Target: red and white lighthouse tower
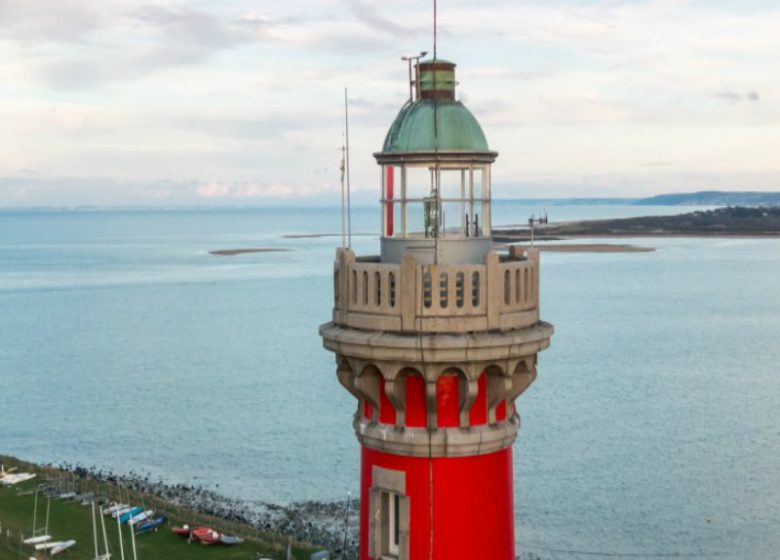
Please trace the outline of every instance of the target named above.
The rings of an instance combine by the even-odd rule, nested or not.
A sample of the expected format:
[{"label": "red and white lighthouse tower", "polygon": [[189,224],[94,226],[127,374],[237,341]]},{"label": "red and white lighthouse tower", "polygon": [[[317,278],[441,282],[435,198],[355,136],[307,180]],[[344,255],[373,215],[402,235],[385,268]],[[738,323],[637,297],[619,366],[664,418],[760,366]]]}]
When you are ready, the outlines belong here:
[{"label": "red and white lighthouse tower", "polygon": [[512,446],[521,424],[515,400],[536,378],[537,353],[548,346],[553,328],[539,319],[539,256],[535,250],[511,246],[506,254],[498,254],[491,245],[491,166],[498,154],[490,150],[478,121],[455,96],[455,63],[432,59],[417,64],[415,94],[401,110],[388,132],[382,151],[374,154],[381,168],[382,235],[380,256],[357,256],[346,248],[338,249],[334,272],[335,302],[332,321],[319,328],[326,348],[336,354],[338,380],[359,400],[353,424],[361,447],[360,559],[450,560],[457,559],[513,560],[515,556]]}]

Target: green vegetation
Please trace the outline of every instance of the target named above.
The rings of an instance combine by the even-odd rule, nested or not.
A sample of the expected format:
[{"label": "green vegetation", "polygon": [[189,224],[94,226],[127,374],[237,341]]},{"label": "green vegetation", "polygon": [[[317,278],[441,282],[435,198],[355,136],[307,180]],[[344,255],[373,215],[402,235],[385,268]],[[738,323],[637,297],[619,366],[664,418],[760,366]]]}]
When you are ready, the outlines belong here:
[{"label": "green vegetation", "polygon": [[[235,559],[252,560],[262,557],[277,559],[285,559],[288,541],[284,536],[259,531],[252,527],[198,514],[163,502],[152,496],[131,492],[129,496],[130,501],[169,514],[169,520],[158,532],[136,536],[138,560],[212,559],[223,560]],[[7,465],[21,464],[20,470],[38,472],[38,478],[13,487],[0,486],[0,559],[13,559],[46,558],[43,552],[35,554],[33,548],[22,544],[21,539],[31,536],[35,494],[24,492],[35,489],[43,480],[72,475],[58,470],[11,462],[6,458],[0,458]],[[52,500],[48,532],[57,540],[76,539],[77,545],[60,556],[72,560],[92,560],[94,556],[94,542],[90,507],[71,501]],[[245,543],[231,547],[217,545],[208,547],[197,543],[189,544],[187,540],[172,533],[170,527],[185,523],[193,526],[204,525],[226,533],[239,535],[247,539]],[[105,518],[112,558],[120,559],[116,519]],[[79,480],[80,491],[94,491],[118,497],[118,489],[108,484]],[[308,545],[292,542],[293,556],[299,560],[307,559],[317,549]],[[45,522],[47,498],[41,495],[38,499],[38,528]],[[132,559],[129,528],[122,525],[125,559]],[[122,491],[123,500],[128,498],[128,492]]]},{"label": "green vegetation", "polygon": [[682,215],[643,217],[609,220],[587,221],[566,224],[545,228],[544,233],[550,235],[587,235],[591,236],[608,235],[681,235],[704,236],[780,236],[780,207],[728,207],[709,211],[699,211]]},{"label": "green vegetation", "polygon": [[[740,237],[780,237],[780,206],[775,207],[730,207],[670,216],[653,216],[619,219],[579,221],[539,227],[536,231],[536,240],[551,240],[569,237],[603,237],[618,236],[622,237],[643,236]],[[499,242],[509,242],[526,241],[529,235],[528,228],[518,229],[494,230],[493,240]]]}]

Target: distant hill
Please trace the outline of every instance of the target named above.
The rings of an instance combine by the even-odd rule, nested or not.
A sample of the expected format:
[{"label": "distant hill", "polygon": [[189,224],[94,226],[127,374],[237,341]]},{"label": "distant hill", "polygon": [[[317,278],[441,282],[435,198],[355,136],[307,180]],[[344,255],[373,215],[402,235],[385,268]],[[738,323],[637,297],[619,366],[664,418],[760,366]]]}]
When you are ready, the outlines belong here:
[{"label": "distant hill", "polygon": [[699,205],[706,206],[780,206],[780,192],[737,192],[715,191],[705,191],[693,193],[667,194],[634,200],[632,204],[641,205],[664,206],[684,205],[693,206]]},{"label": "distant hill", "polygon": [[[630,218],[568,222],[544,226],[537,229],[537,239],[554,239],[570,237],[607,237],[611,236],[626,237],[649,236],[713,236],[724,237],[733,236],[780,237],[780,206],[775,207],[727,207],[672,216],[647,216]],[[529,236],[528,228],[509,228],[493,231],[493,241],[504,242],[527,241]]]},{"label": "distant hill", "polygon": [[657,206],[780,206],[780,192],[722,191],[702,191],[691,193],[664,194],[645,198],[531,198],[508,199],[494,198],[493,202],[498,205],[503,204],[525,204],[531,206],[589,206],[634,205]]}]

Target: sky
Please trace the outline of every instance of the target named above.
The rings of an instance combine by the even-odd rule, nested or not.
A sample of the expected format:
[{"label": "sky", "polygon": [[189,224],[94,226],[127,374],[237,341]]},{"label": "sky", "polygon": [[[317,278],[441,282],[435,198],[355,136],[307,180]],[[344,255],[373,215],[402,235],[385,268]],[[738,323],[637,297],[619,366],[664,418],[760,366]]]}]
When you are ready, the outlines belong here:
[{"label": "sky", "polygon": [[[349,86],[352,183],[356,201],[376,201],[380,174],[372,154],[380,149],[389,125],[408,96],[407,67],[400,57],[432,49],[432,3],[407,0],[287,0],[140,0],[0,0],[0,207],[56,206],[334,204],[338,201],[344,86]],[[559,197],[635,197],[701,190],[780,190],[780,4],[775,0],[439,0],[439,57],[457,62],[458,95],[481,122],[491,148],[501,153],[493,168],[494,196],[504,198]]]}]

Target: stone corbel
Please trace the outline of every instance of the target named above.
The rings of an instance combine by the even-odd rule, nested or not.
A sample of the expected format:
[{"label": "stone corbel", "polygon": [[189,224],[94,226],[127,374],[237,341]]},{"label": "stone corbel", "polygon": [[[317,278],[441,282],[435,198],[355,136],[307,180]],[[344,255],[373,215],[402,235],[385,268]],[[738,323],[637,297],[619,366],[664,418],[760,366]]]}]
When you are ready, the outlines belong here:
[{"label": "stone corbel", "polygon": [[348,359],[342,356],[337,356],[337,377],[340,383],[354,396],[359,400],[361,399],[361,395],[355,385],[355,374]]},{"label": "stone corbel", "polygon": [[461,380],[460,389],[460,396],[459,423],[460,427],[469,427],[470,423],[470,412],[477,398],[479,387],[478,381],[470,379],[466,380]]},{"label": "stone corbel", "polygon": [[405,380],[397,375],[401,368],[398,368],[392,378],[386,378],[384,382],[386,395],[395,409],[396,415],[396,427],[403,427],[405,424],[405,411],[406,393]]},{"label": "stone corbel", "polygon": [[502,402],[506,401],[508,395],[512,387],[512,377],[504,375],[487,374],[487,393],[488,399],[487,403],[488,409],[488,421],[491,425],[497,423],[496,412],[496,408]]},{"label": "stone corbel", "polygon": [[518,363],[512,376],[512,386],[506,400],[512,402],[524,392],[533,382],[536,379],[537,371],[535,364],[536,361],[535,356],[526,358]]},{"label": "stone corbel", "polygon": [[364,364],[359,364],[356,359],[353,363],[353,367],[363,366],[358,371],[362,372],[355,378],[354,385],[362,400],[367,400],[372,406],[372,420],[378,420],[380,404],[380,384],[382,381],[382,376],[380,372],[378,375],[367,375],[364,370],[368,367]]}]

